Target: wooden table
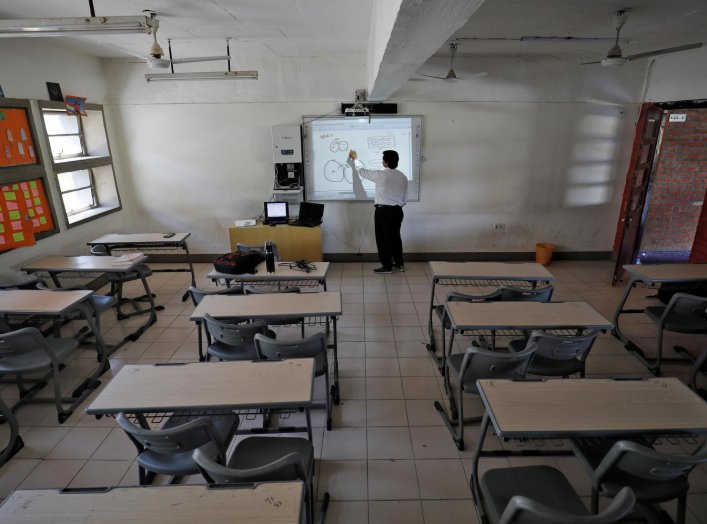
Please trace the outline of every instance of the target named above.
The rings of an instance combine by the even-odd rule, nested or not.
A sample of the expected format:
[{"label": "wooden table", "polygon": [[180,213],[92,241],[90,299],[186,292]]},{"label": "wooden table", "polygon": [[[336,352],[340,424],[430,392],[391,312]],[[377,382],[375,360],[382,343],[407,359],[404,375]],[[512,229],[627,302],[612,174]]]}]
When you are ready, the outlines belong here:
[{"label": "wooden table", "polygon": [[[80,312],[95,335],[100,363],[94,372],[75,389],[69,411],[73,411],[88,395],[91,391],[100,385],[98,378],[108,367],[105,347],[98,327],[94,322],[92,305],[90,303],[90,296],[94,293],[89,290],[66,291],[60,292],[48,290],[0,290],[0,317],[6,318],[11,315],[40,317],[50,319],[63,319],[76,312]],[[31,402],[33,397],[46,386],[47,380],[52,377],[50,373],[37,380],[34,384],[14,405],[7,409],[0,409],[10,423],[10,436],[8,445],[0,454],[0,464],[14,455],[24,445],[17,432],[17,424],[13,412],[22,405]],[[65,420],[70,415],[60,416],[60,421]]]},{"label": "wooden table", "polygon": [[[544,330],[554,329],[573,330],[587,329],[605,331],[612,329],[612,324],[586,302],[479,302],[475,303],[463,302],[447,302],[444,307],[451,324],[450,338],[447,350],[443,355],[444,366],[453,349],[454,335],[458,331],[471,332],[485,330],[493,331],[510,329],[531,330],[535,329]],[[448,415],[441,403],[436,402],[435,406],[442,416],[456,443],[461,450],[464,446],[463,435],[463,423],[457,432],[454,428],[454,417]],[[449,378],[449,373],[444,374],[444,383],[453,416],[456,409],[456,405]]]},{"label": "wooden table", "polygon": [[273,226],[263,224],[259,221],[256,226],[236,227],[230,226],[229,233],[231,251],[236,252],[237,243],[261,246],[268,240],[276,243],[280,257],[287,260],[299,260],[303,259],[315,262],[322,261],[322,226],[310,227],[301,227],[284,224]]},{"label": "wooden table", "polygon": [[[333,379],[330,393],[335,403],[339,404],[338,361],[338,351],[336,321],[342,313],[341,292],[321,292],[319,293],[298,293],[238,295],[206,295],[189,318],[194,321],[200,326],[204,313],[218,319],[230,318],[241,319],[287,319],[324,317],[332,321],[333,343],[330,347],[333,349]],[[199,347],[200,358],[203,358],[203,350]]]},{"label": "wooden table", "polygon": [[215,282],[224,280],[227,287],[230,287],[232,281],[238,283],[242,286],[247,283],[250,284],[256,284],[277,283],[279,290],[282,285],[291,286],[322,286],[324,291],[327,291],[326,278],[330,264],[329,262],[315,262],[316,268],[308,272],[294,268],[294,262],[277,262],[275,273],[268,273],[266,269],[266,264],[263,262],[257,266],[255,274],[245,274],[237,275],[219,272],[215,270],[211,270],[207,275],[207,278]]},{"label": "wooden table", "polygon": [[[660,374],[660,364],[659,360],[647,358],[643,350],[620,331],[619,318],[621,314],[630,314],[643,313],[643,309],[623,309],[631,292],[638,282],[642,282],[649,286],[654,286],[658,284],[673,283],[685,284],[686,283],[707,281],[707,264],[657,264],[653,265],[626,265],[622,266],[629,276],[624,292],[613,317],[614,329],[612,333],[623,342],[625,347],[635,355],[653,373]],[[685,352],[680,353],[690,360],[694,360]]]},{"label": "wooden table", "polygon": [[452,262],[430,261],[429,265],[432,278],[432,287],[428,323],[429,343],[427,347],[439,365],[441,363],[435,352],[435,341],[433,331],[432,318],[435,307],[436,285],[491,286],[515,285],[529,283],[533,289],[540,283],[548,283],[554,281],[555,277],[542,265],[535,263],[481,262]]},{"label": "wooden table", "polygon": [[256,484],[234,484],[211,487],[203,485],[188,485],[60,490],[19,490],[12,493],[0,507],[0,521],[5,524],[84,523],[108,523],[123,524],[127,522],[156,523],[179,523],[190,524],[198,522],[244,524],[299,524],[302,508],[304,488],[302,482],[271,482]]},{"label": "wooden table", "polygon": [[279,409],[302,408],[306,414],[308,436],[311,441],[311,428],[310,413],[314,373],[314,359],[292,359],[285,361],[248,361],[210,362],[124,366],[88,407],[86,413],[96,415],[117,414],[121,412],[136,414],[145,428],[144,415],[151,413],[165,413],[208,410],[263,409]]},{"label": "wooden table", "polygon": [[[23,270],[33,273],[42,271],[48,273],[57,287],[61,289],[61,283],[57,276],[63,273],[107,273],[128,274],[148,258],[143,255],[126,264],[115,263],[118,257],[106,256],[47,256],[23,266]],[[143,334],[145,330],[157,320],[157,312],[158,306],[156,306],[146,278],[138,272],[139,277],[142,282],[146,299],[149,303],[149,309],[139,309],[135,303],[136,312],[124,316],[133,316],[133,314],[149,313],[148,319],[132,333],[124,338],[120,343],[110,347],[108,352],[113,352],[128,341],[135,341]]]},{"label": "wooden table", "polygon": [[[191,285],[196,287],[194,270],[192,260],[186,240],[191,234],[189,233],[174,233],[173,236],[167,237],[165,233],[132,233],[130,234],[110,234],[104,235],[87,243],[87,245],[92,246],[100,245],[104,246],[109,254],[115,251],[123,252],[137,249],[151,251],[149,252],[162,251],[183,250],[186,254],[188,268],[165,268],[157,269],[151,268],[155,272],[189,272],[191,275]],[[182,298],[183,302],[188,296],[188,290]]]},{"label": "wooden table", "polygon": [[473,461],[472,486],[477,507],[482,510],[478,480],[478,464],[487,430],[491,421],[499,438],[556,438],[678,434],[707,433],[707,403],[676,378],[656,378],[647,380],[577,379],[513,381],[509,380],[479,380],[477,384],[485,409]]}]

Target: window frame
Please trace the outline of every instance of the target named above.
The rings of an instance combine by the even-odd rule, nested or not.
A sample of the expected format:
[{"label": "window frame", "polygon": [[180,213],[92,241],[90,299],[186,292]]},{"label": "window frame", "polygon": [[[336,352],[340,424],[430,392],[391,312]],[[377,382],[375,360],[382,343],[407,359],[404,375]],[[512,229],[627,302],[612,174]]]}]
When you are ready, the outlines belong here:
[{"label": "window frame", "polygon": [[[121,210],[122,206],[114,169],[105,119],[105,113],[102,105],[90,103],[85,106],[86,112],[99,112],[104,136],[95,138],[104,138],[107,151],[103,154],[91,156],[88,143],[90,142],[82,116],[77,116],[79,133],[83,154],[59,158],[54,158],[51,148],[49,137],[63,135],[51,135],[47,132],[44,117],[45,113],[58,112],[67,112],[63,102],[39,101],[40,119],[44,138],[49,152],[48,157],[51,159],[49,165],[54,176],[57,189],[59,193],[59,199],[67,228],[71,228],[87,222]],[[84,170],[88,171],[93,202],[93,206],[68,213],[64,202],[64,195],[83,188],[62,191],[59,181],[59,174]],[[108,204],[102,201],[94,169],[109,166],[111,174],[114,192],[113,197],[114,203]]]}]

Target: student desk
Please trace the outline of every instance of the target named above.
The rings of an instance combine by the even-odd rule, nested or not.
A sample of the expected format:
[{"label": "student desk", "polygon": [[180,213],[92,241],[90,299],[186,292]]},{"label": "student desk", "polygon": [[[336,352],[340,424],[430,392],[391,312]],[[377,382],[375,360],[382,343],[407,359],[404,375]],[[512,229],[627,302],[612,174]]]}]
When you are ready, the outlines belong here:
[{"label": "student desk", "polygon": [[440,361],[436,356],[432,320],[433,313],[435,309],[435,295],[437,285],[455,286],[491,286],[516,285],[529,282],[534,289],[538,283],[548,283],[554,281],[555,277],[542,265],[535,263],[478,262],[452,262],[430,261],[429,265],[432,279],[432,286],[428,324],[429,341],[428,348],[440,367]]},{"label": "student desk", "polygon": [[275,273],[268,273],[266,269],[266,264],[263,262],[257,266],[255,274],[245,274],[237,275],[225,273],[221,273],[215,270],[211,270],[207,275],[207,278],[214,282],[221,280],[225,281],[227,287],[230,287],[232,281],[242,286],[246,284],[252,284],[256,285],[263,284],[276,283],[279,290],[281,285],[290,286],[308,286],[315,287],[322,286],[324,291],[327,291],[326,278],[330,264],[329,262],[315,262],[316,268],[308,272],[289,267],[295,262],[276,262]]},{"label": "student desk", "polygon": [[[540,329],[544,330],[555,329],[589,329],[606,331],[612,328],[612,324],[586,302],[480,302],[476,303],[460,302],[447,302],[444,307],[451,323],[451,332],[447,351],[442,355],[445,366],[447,356],[452,354],[455,331],[469,331],[516,329],[527,330]],[[452,420],[445,411],[441,403],[436,402],[435,406],[442,416],[458,447],[463,450],[463,424],[461,428],[461,434],[456,435]],[[445,373],[445,385],[453,415],[455,403],[450,384],[449,373]]]},{"label": "student desk", "polygon": [[[134,270],[136,266],[144,262],[148,258],[144,255],[126,264],[118,264],[114,263],[117,257],[107,256],[48,256],[23,266],[23,270],[33,273],[43,271],[48,273],[57,287],[62,287],[57,275],[65,273],[121,273],[126,274]],[[137,312],[142,313],[150,312],[148,320],[131,334],[126,337],[118,344],[110,347],[110,352],[114,351],[127,341],[136,341],[147,328],[157,320],[156,306],[146,278],[140,275],[144,290],[150,305],[149,309]]]},{"label": "student desk", "polygon": [[[83,290],[59,292],[48,290],[0,290],[0,316],[5,317],[12,315],[23,316],[35,316],[51,320],[62,319],[77,311],[81,313],[95,335],[100,362],[95,371],[80,384],[73,392],[73,400],[69,409],[73,411],[88,395],[91,391],[100,385],[98,378],[108,367],[105,349],[100,332],[93,319],[93,307],[90,303],[89,297],[94,293],[89,290]],[[17,425],[12,414],[18,407],[28,402],[47,384],[46,380],[51,377],[51,373],[38,379],[25,395],[3,414],[10,420],[10,437],[8,446],[0,454],[1,459],[7,460],[23,446],[22,440],[17,433]],[[69,415],[60,415],[60,422],[66,419]]]},{"label": "student desk", "polygon": [[[333,379],[330,393],[337,405],[339,401],[337,331],[336,327],[337,317],[342,314],[341,296],[340,292],[322,292],[314,293],[255,294],[251,295],[208,295],[203,298],[190,317],[191,320],[196,321],[199,329],[204,313],[218,319],[260,319],[307,318],[325,317],[332,321],[333,343],[330,347],[333,349]],[[199,350],[199,357],[203,359],[203,350],[200,343]]]},{"label": "student desk", "polygon": [[[104,235],[87,243],[87,245],[92,246],[100,245],[104,246],[109,254],[115,251],[123,252],[138,249],[152,252],[163,251],[183,250],[186,255],[188,268],[173,268],[151,269],[155,272],[189,272],[191,275],[191,285],[195,286],[195,275],[192,260],[186,240],[190,235],[190,233],[176,233],[172,236],[167,238],[164,233],[133,233],[131,234],[110,234]],[[188,290],[183,296],[183,302],[188,296]]]},{"label": "student desk", "polygon": [[18,490],[12,493],[0,507],[0,521],[5,524],[64,523],[105,523],[123,524],[129,522],[154,523],[176,523],[191,524],[199,522],[242,524],[299,524],[304,491],[302,482],[269,482],[256,484],[234,484],[213,486],[199,485],[187,485],[56,490]]},{"label": "student desk", "polygon": [[[624,265],[623,267],[629,275],[625,290],[614,314],[613,322],[614,326],[613,334],[623,343],[628,350],[635,354],[644,365],[652,372],[659,374],[660,370],[655,360],[646,358],[644,351],[621,332],[619,324],[619,317],[623,314],[630,314],[643,313],[643,309],[624,309],[631,291],[638,282],[643,282],[648,286],[667,283],[685,283],[707,281],[707,264],[656,264],[654,265]],[[695,360],[685,353],[681,353],[689,359]]]},{"label": "student desk", "polygon": [[491,421],[499,438],[546,438],[613,437],[621,436],[707,433],[707,403],[676,378],[662,378],[643,380],[582,379],[537,380],[518,381],[508,380],[479,380],[477,384],[485,409],[473,460],[472,491],[479,510],[483,512],[479,491],[478,464],[487,430]]},{"label": "student desk", "polygon": [[245,361],[135,365],[125,365],[88,407],[85,413],[96,415],[114,415],[122,412],[137,415],[142,427],[149,428],[145,417],[150,414],[189,412],[208,410],[221,411],[241,409],[286,409],[303,408],[306,414],[308,438],[312,440],[310,413],[314,374],[314,359],[294,359],[285,361]]}]

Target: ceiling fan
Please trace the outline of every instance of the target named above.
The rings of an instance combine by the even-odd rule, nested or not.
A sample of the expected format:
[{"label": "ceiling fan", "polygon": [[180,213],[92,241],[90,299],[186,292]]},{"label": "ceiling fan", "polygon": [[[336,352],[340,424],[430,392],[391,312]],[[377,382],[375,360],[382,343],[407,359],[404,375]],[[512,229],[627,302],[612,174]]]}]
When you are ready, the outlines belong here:
[{"label": "ceiling fan", "polygon": [[[171,39],[168,39],[168,48],[169,58],[163,58],[165,53],[157,40],[157,34],[159,27],[159,21],[156,17],[156,12],[149,12],[153,22],[152,31],[153,41],[148,52],[148,56],[144,61],[148,68],[153,69],[164,69],[172,67],[176,64],[196,63],[203,62],[223,60],[230,60],[230,55],[228,37],[226,41],[227,54],[222,56],[195,57],[176,59],[172,57]],[[135,63],[144,63],[142,62],[132,62]]]},{"label": "ceiling fan", "polygon": [[[454,60],[457,52],[458,46],[458,42],[452,41],[449,46],[450,48],[450,68],[445,77],[432,75],[423,74],[419,74],[419,76],[447,81],[455,81],[461,79],[456,73],[454,69]],[[479,76],[486,75],[486,72],[479,72],[468,76]]]},{"label": "ceiling fan", "polygon": [[701,42],[668,48],[665,48],[627,56],[623,56],[619,41],[620,32],[627,20],[627,9],[621,9],[616,12],[613,18],[613,22],[616,32],[614,44],[609,50],[605,58],[601,60],[585,62],[580,65],[600,64],[603,66],[623,66],[626,62],[644,58],[689,50],[699,48],[703,46]]}]

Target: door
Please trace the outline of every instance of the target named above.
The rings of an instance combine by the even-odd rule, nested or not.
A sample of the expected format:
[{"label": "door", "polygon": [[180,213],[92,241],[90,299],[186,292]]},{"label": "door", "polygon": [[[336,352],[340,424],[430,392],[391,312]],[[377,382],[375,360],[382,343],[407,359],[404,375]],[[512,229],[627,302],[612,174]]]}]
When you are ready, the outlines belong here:
[{"label": "door", "polygon": [[659,107],[647,104],[642,108],[637,127],[634,151],[629,170],[633,174],[626,180],[630,186],[627,197],[624,202],[620,220],[620,238],[616,264],[612,284],[615,285],[624,274],[623,265],[632,264],[635,260],[644,208],[652,170],[660,133],[663,110]]}]

